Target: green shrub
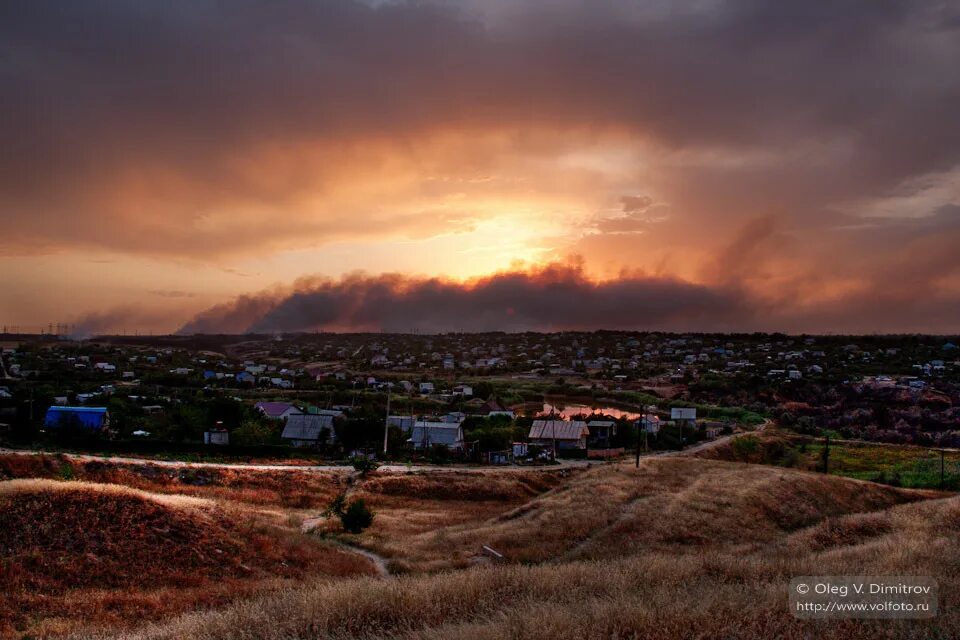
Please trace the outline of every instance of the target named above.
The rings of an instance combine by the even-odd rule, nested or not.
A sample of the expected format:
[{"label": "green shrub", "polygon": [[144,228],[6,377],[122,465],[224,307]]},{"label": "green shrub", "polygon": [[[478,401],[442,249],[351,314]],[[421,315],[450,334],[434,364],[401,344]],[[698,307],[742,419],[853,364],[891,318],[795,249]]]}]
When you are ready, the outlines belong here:
[{"label": "green shrub", "polygon": [[370,472],[375,471],[378,467],[378,463],[364,456],[357,456],[352,458],[351,463],[353,467],[362,477],[366,477]]},{"label": "green shrub", "polygon": [[358,499],[347,504],[345,493],[341,493],[334,498],[323,513],[328,516],[337,516],[340,520],[344,531],[355,534],[359,534],[371,525],[375,515],[366,505],[363,499]]},{"label": "green shrub", "polygon": [[346,510],[340,517],[343,528],[349,533],[358,534],[371,525],[374,517],[374,515],[367,507],[362,499],[358,499],[350,503]]},{"label": "green shrub", "polygon": [[744,459],[749,457],[757,452],[759,448],[760,442],[758,438],[754,436],[746,435],[734,439],[731,444],[736,457]]}]

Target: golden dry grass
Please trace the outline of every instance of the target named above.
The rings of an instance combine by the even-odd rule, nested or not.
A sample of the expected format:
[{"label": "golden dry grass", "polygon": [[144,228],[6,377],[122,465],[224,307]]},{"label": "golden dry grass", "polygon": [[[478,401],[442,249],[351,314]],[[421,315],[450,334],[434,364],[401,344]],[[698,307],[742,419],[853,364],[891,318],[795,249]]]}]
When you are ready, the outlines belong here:
[{"label": "golden dry grass", "polygon": [[[433,539],[456,527],[469,528],[474,527],[526,503],[532,498],[561,486],[570,477],[570,473],[532,471],[499,474],[487,473],[416,472],[412,473],[376,474],[357,484],[351,492],[351,498],[362,498],[376,513],[373,526],[355,541],[391,560],[391,571],[398,572],[412,569],[411,562],[416,556],[415,548],[423,537]],[[468,565],[470,560],[461,554],[453,561],[444,551],[442,568]],[[430,567],[418,566],[419,571]]]},{"label": "golden dry grass", "polygon": [[[510,509],[494,508],[486,513],[471,505],[455,505],[463,521],[436,519],[435,526],[425,528],[389,526],[378,529],[378,523],[360,538],[360,543],[395,561],[395,567],[410,571],[429,571],[465,567],[483,560],[479,552],[485,544],[504,554],[509,561],[526,563],[585,558],[601,558],[643,548],[647,550],[663,549],[682,553],[697,552],[712,546],[764,544],[785,533],[810,525],[832,516],[880,509],[933,495],[843,479],[762,466],[665,457],[646,459],[638,470],[630,464],[596,466],[550,491]],[[412,509],[409,517],[415,521],[418,514]]]},{"label": "golden dry grass", "polygon": [[203,605],[224,604],[238,597],[314,576],[342,577],[374,573],[369,561],[265,522],[252,513],[223,507],[210,500],[186,496],[155,494],[127,487],[43,479],[23,479],[0,482],[0,638],[45,637],[92,624],[120,627]]},{"label": "golden dry grass", "polygon": [[[350,494],[367,500],[377,513],[372,528],[349,540],[390,558],[391,568],[406,573],[394,579],[356,578],[302,582],[294,586],[218,594],[213,584],[210,598],[193,603],[210,609],[174,616],[174,610],[153,611],[154,622],[134,630],[103,616],[99,637],[156,640],[178,638],[287,640],[313,638],[524,639],[573,638],[787,638],[960,638],[960,543],[960,499],[782,468],[679,457],[645,459],[639,470],[627,464],[599,466],[564,478],[554,474],[376,474],[351,484]],[[787,609],[787,584],[796,575],[932,575],[941,582],[941,616],[928,622],[799,621]],[[95,636],[93,627],[59,627],[49,617],[35,628],[59,634],[74,629],[76,638]],[[494,564],[479,555],[483,543],[503,552],[507,560]],[[299,516],[309,512],[277,506],[278,512]],[[153,594],[139,593],[144,606]],[[184,591],[167,588],[172,599]]]},{"label": "golden dry grass", "polygon": [[190,467],[171,468],[147,463],[141,464],[119,463],[104,461],[81,461],[62,456],[15,454],[0,455],[0,479],[34,478],[73,479],[91,482],[122,485],[158,493],[189,495],[258,505],[308,509],[324,508],[337,493],[346,489],[348,478],[346,473],[329,471],[285,470],[261,470]]},{"label": "golden dry grass", "polygon": [[[960,531],[960,498],[899,506],[887,511],[888,528],[853,543],[810,550],[809,540],[823,535],[821,523],[784,536],[772,546],[746,554],[720,549],[674,554],[662,551],[624,550],[622,558],[532,566],[505,565],[423,576],[405,576],[393,581],[356,580],[291,591],[239,603],[215,612],[186,616],[165,625],[145,628],[124,637],[130,640],[163,640],[188,637],[199,640],[321,638],[401,638],[482,640],[507,637],[533,640],[613,638],[721,638],[805,640],[809,638],[955,638],[960,632],[957,591],[960,554],[955,541]],[[818,574],[933,575],[940,581],[942,615],[931,621],[800,621],[788,614],[786,586],[793,576]],[[857,521],[874,518],[871,513],[842,517],[842,526],[857,528]]]}]

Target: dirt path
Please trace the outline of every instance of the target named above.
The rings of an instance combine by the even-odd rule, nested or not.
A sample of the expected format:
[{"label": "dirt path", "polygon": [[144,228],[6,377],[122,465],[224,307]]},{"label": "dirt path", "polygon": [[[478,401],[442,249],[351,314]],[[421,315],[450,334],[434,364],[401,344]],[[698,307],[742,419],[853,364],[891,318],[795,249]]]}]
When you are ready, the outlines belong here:
[{"label": "dirt path", "polygon": [[[391,577],[387,559],[373,552],[359,546],[353,545],[338,539],[328,538],[325,541],[344,550],[364,557],[372,563],[378,574],[382,577]],[[328,518],[323,515],[305,519],[301,526],[301,533],[308,534]]]},{"label": "dirt path", "polygon": [[371,561],[375,568],[379,576],[386,578],[393,577],[389,570],[388,561],[383,557],[369,550],[337,540],[332,542],[337,546],[342,548],[350,552],[364,557]]}]

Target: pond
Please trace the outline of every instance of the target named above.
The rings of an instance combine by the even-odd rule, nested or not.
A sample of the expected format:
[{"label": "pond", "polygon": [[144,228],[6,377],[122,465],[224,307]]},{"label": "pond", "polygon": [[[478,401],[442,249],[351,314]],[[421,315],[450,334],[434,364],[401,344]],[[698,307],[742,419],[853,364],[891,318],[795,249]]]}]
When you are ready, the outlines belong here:
[{"label": "pond", "polygon": [[593,414],[600,414],[609,416],[615,418],[623,418],[634,420],[641,418],[640,413],[627,411],[613,407],[598,405],[594,406],[578,403],[565,403],[561,401],[553,401],[553,403],[543,403],[542,409],[537,415],[543,415],[556,414],[568,420],[578,415],[582,415],[589,416]]}]

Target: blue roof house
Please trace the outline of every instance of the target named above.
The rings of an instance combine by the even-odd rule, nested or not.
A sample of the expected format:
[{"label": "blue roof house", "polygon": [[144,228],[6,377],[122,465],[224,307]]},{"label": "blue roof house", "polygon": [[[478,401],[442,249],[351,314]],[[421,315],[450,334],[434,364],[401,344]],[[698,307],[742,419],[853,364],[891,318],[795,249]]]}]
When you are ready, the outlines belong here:
[{"label": "blue roof house", "polygon": [[109,415],[106,407],[83,407],[51,406],[47,411],[44,423],[44,427],[48,429],[58,429],[71,423],[75,424],[86,430],[98,433],[109,429]]}]

